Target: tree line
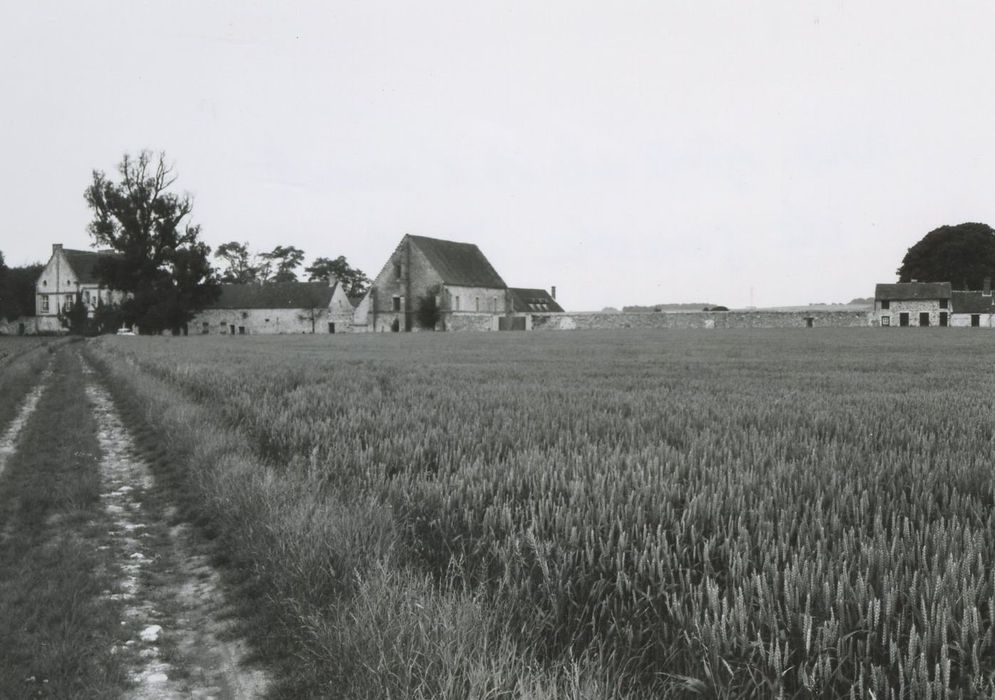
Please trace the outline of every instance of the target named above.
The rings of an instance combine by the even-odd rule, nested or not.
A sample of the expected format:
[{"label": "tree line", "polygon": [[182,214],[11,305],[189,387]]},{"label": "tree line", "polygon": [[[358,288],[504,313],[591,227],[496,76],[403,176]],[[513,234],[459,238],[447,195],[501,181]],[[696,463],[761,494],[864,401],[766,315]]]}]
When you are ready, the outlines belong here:
[{"label": "tree line", "polygon": [[[213,255],[221,269],[212,264],[212,249],[200,239],[200,226],[191,223],[192,200],[189,194],[173,192],[178,177],[164,155],[143,151],[136,156],[125,154],[117,168],[116,180],[95,169],[83,195],[93,215],[87,229],[96,246],[109,249],[115,254],[100,258],[95,273],[102,286],[125,293],[124,301],[110,309],[99,303],[94,317],[102,331],[120,324],[136,325],[145,333],[178,332],[201,310],[219,297],[223,283],[252,283],[263,284],[298,281],[297,271],[303,264],[305,252],[294,246],[278,246],[269,252],[251,253],[248,244],[234,241],[220,245]],[[0,314],[8,320],[35,314],[35,284],[44,265],[36,264],[8,269],[0,251]],[[336,258],[320,257],[302,270],[310,281],[338,279],[349,296],[362,296],[372,281],[360,270],[351,266],[343,255]],[[65,319],[74,327],[87,322],[87,311],[79,297]]]}]

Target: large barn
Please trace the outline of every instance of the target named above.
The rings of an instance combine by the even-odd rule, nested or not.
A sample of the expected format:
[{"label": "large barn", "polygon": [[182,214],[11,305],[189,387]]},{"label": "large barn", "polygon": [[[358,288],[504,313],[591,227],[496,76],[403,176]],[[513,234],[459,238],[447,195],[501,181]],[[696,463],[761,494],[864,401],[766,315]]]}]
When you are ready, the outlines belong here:
[{"label": "large barn", "polygon": [[405,235],[373,282],[371,288],[358,307],[355,319],[356,329],[377,332],[431,330],[494,330],[515,328],[516,324],[509,322],[514,314],[537,310],[562,311],[545,290],[525,289],[511,290],[478,247],[474,244],[450,241],[414,235]]}]

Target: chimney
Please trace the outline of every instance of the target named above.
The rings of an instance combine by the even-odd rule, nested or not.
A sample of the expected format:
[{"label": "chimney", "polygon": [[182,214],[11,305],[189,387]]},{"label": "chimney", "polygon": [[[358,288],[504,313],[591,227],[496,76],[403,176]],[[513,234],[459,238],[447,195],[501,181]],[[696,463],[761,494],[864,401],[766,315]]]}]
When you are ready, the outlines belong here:
[{"label": "chimney", "polygon": [[63,249],[63,244],[59,243],[57,244],[53,244],[52,248],[53,252],[54,255],[54,253]]},{"label": "chimney", "polygon": [[551,296],[555,301],[556,297],[556,287],[555,285],[551,287]]},{"label": "chimney", "polygon": [[984,278],[983,287],[983,296],[991,296],[991,278],[992,277],[988,276]]}]

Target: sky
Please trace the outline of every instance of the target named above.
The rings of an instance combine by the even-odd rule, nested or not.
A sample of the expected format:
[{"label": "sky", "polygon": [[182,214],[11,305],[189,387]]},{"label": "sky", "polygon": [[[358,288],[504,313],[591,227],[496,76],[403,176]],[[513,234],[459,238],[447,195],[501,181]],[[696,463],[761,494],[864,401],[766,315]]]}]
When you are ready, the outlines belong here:
[{"label": "sky", "polygon": [[660,303],[710,303],[738,307],[840,302],[872,295],[875,282],[892,282],[906,250],[935,227],[975,220],[995,225],[995,43],[990,36],[995,10],[993,2],[622,1],[553,0],[256,2],[243,0],[31,2],[0,3],[0,248],[9,266],[47,260],[53,243],[90,248],[84,192],[96,169],[113,175],[123,153],[164,152],[178,174],[176,189],[194,196],[193,218],[209,246],[241,240],[257,253],[292,244],[312,258],[343,256],[373,278],[405,233],[476,243],[510,286],[558,288],[558,298],[568,311]]}]

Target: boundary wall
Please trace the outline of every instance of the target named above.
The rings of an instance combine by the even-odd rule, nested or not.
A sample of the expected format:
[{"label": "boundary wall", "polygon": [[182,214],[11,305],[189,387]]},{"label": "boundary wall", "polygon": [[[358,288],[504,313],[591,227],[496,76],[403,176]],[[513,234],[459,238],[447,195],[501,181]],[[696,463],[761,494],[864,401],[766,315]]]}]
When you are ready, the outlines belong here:
[{"label": "boundary wall", "polygon": [[805,311],[761,311],[689,312],[626,312],[612,313],[604,312],[531,314],[531,326],[533,330],[641,329],[711,329],[734,328],[851,327],[867,327],[871,325],[871,313],[867,311],[822,311],[814,309]]}]

